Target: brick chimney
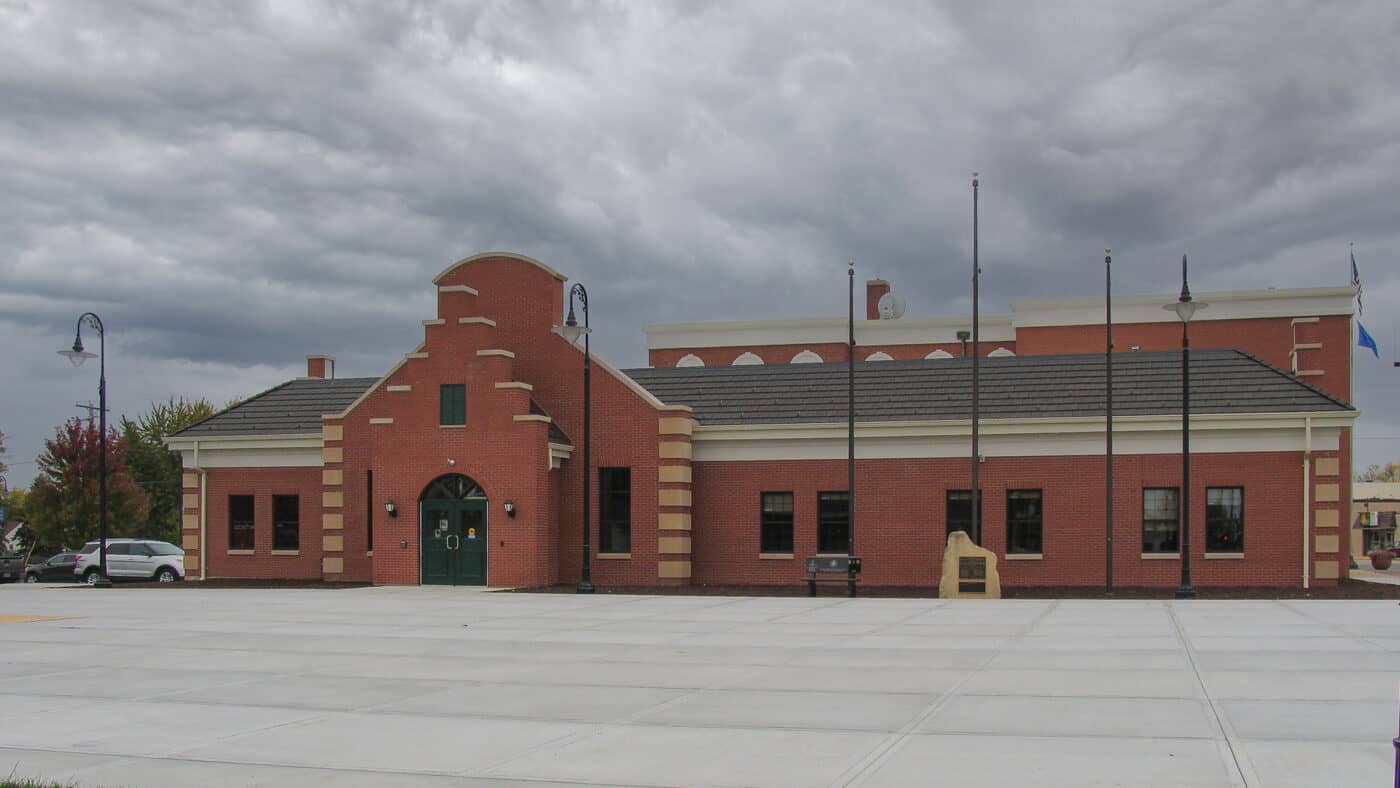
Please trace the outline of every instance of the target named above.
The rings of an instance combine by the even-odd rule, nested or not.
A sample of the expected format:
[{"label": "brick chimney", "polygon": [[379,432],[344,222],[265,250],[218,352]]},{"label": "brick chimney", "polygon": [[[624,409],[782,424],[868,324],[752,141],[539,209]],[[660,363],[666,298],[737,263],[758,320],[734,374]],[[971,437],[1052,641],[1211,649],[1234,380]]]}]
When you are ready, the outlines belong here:
[{"label": "brick chimney", "polygon": [[880,317],[878,309],[878,303],[880,298],[891,291],[890,281],[881,279],[867,280],[866,320],[878,320]]},{"label": "brick chimney", "polygon": [[334,379],[334,356],[326,355],[307,355],[307,379]]}]

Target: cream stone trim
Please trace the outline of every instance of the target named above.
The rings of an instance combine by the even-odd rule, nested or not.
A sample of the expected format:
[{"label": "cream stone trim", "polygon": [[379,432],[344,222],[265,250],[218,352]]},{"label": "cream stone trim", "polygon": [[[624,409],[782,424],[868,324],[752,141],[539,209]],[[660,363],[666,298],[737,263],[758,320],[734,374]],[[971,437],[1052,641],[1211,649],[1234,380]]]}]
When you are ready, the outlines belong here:
[{"label": "cream stone trim", "polygon": [[1331,509],[1316,509],[1314,512],[1314,523],[1317,528],[1334,528],[1338,527],[1339,521],[1339,511]]},{"label": "cream stone trim", "polygon": [[181,548],[187,551],[197,550],[199,545],[199,539],[197,533],[186,533],[182,535]]},{"label": "cream stone trim", "polygon": [[666,465],[658,467],[658,483],[681,483],[688,484],[692,482],[692,468],[687,465]]},{"label": "cream stone trim", "polygon": [[658,505],[664,507],[690,507],[692,504],[692,494],[690,490],[668,489],[658,490]]},{"label": "cream stone trim", "polygon": [[[648,350],[730,347],[784,346],[805,347],[831,343],[844,345],[848,340],[848,320],[842,317],[775,320],[654,324],[645,326]],[[950,344],[958,342],[956,332],[970,328],[971,320],[965,317],[941,317],[937,318],[907,318],[899,320],[858,320],[856,326],[860,339],[858,347],[922,344]],[[980,342],[1012,342],[1016,339],[1011,316],[982,315],[980,319]],[[1101,303],[1098,314],[1102,317]]]},{"label": "cream stone trim", "polygon": [[200,515],[196,514],[191,514],[187,513],[182,515],[182,531],[198,532],[199,528]]},{"label": "cream stone trim", "polygon": [[[536,267],[560,281],[567,281],[566,277],[550,267],[535,259],[518,253],[510,252],[483,252],[457,261],[448,266],[432,280],[435,285],[458,268],[483,259],[498,258],[507,258],[527,263]],[[445,286],[439,285],[439,289]]]},{"label": "cream stone trim", "polygon": [[394,423],[394,417],[375,417],[369,419],[368,423],[372,425],[390,425]]},{"label": "cream stone trim", "polygon": [[1039,554],[1019,554],[1007,554],[1004,556],[1004,560],[1011,561],[1028,561],[1043,560],[1044,556],[1043,553]]},{"label": "cream stone trim", "polygon": [[[693,461],[722,461],[846,459],[848,448],[846,422],[818,424],[757,425],[697,425],[694,430]],[[1313,451],[1336,451],[1342,428],[1349,426],[1357,415],[1357,411],[1310,414],[1201,414],[1192,416],[1193,453],[1235,453],[1245,444],[1252,451],[1304,451],[1305,445],[1304,418],[1312,418]],[[990,457],[1062,456],[1103,456],[1103,417],[986,419],[981,422],[983,455]],[[856,424],[858,458],[946,458],[964,456],[970,429],[969,420],[864,422]],[[1115,417],[1115,451],[1121,454],[1180,454],[1180,419],[1178,415]]]},{"label": "cream stone trim", "polygon": [[1340,464],[1338,458],[1324,458],[1320,457],[1315,459],[1315,474],[1320,477],[1325,477],[1338,476],[1340,472]]},{"label": "cream stone trim", "polygon": [[1295,373],[1299,377],[1320,377],[1325,375],[1325,370],[1301,370]]},{"label": "cream stone trim", "polygon": [[675,365],[678,368],[687,368],[704,367],[705,365],[702,359],[693,353],[687,353],[678,360]]},{"label": "cream stone trim", "polygon": [[[824,359],[817,353],[809,349],[804,349],[792,357],[789,363],[793,364],[814,363],[823,363]],[[692,355],[687,357],[694,357]]]},{"label": "cream stone trim", "polygon": [[516,381],[508,381],[506,382],[495,382],[494,387],[498,390],[514,390],[533,391],[534,387],[528,383]]},{"label": "cream stone trim", "polygon": [[663,512],[658,514],[658,530],[683,530],[688,531],[692,530],[692,515],[688,513]]},{"label": "cream stone trim", "polygon": [[470,284],[441,284],[438,287],[438,293],[465,293],[469,295],[480,295],[479,291],[474,287],[468,285]]},{"label": "cream stone trim", "polygon": [[1314,553],[1335,553],[1340,552],[1339,536],[1335,534],[1328,534],[1326,535],[1316,535],[1314,539]]},{"label": "cream stone trim", "polygon": [[343,508],[344,504],[344,493],[341,491],[323,491],[322,498],[322,508]]},{"label": "cream stone trim", "polygon": [[343,441],[344,429],[342,425],[323,425],[322,430],[322,441]]},{"label": "cream stone trim", "polygon": [[343,574],[344,570],[344,562],[343,557],[324,557],[322,563],[323,574]]},{"label": "cream stone trim", "polygon": [[937,349],[923,356],[926,360],[949,359],[955,358],[952,354],[945,350]]},{"label": "cream stone trim", "polygon": [[199,505],[199,496],[195,493],[186,493],[182,495],[182,509],[198,509]]},{"label": "cream stone trim", "polygon": [[1010,357],[1014,357],[1016,354],[1008,348],[1003,347],[999,347],[988,353],[987,357],[991,358]]},{"label": "cream stone trim", "polygon": [[1340,575],[1339,562],[1335,561],[1318,560],[1314,562],[1314,577],[1317,579],[1339,579]]},{"label": "cream stone trim", "polygon": [[658,577],[664,579],[689,579],[692,575],[692,566],[689,560],[681,561],[663,560],[658,562]]},{"label": "cream stone trim", "polygon": [[235,556],[250,556],[255,554],[254,550],[230,549],[226,551],[226,555]]},{"label": "cream stone trim", "polygon": [[483,316],[473,316],[471,317],[460,317],[457,321],[459,325],[479,324],[494,327],[497,325],[496,321]]},{"label": "cream stone trim", "polygon": [[795,556],[791,553],[759,553],[759,560],[793,560]]},{"label": "cream stone trim", "polygon": [[548,424],[553,421],[551,417],[538,414],[526,414],[522,415],[514,415],[512,420],[518,423],[525,422],[536,422]]},{"label": "cream stone trim", "polygon": [[893,357],[888,353],[883,351],[877,351],[867,355],[864,361],[868,362],[893,361]]},{"label": "cream stone trim", "polygon": [[683,414],[693,415],[693,407],[686,405],[664,405],[664,404],[657,407],[658,410],[664,413],[685,413]]},{"label": "cream stone trim", "polygon": [[690,418],[665,417],[659,420],[659,426],[658,433],[662,435],[692,435],[694,430],[694,420]]},{"label": "cream stone trim", "polygon": [[734,366],[759,365],[763,365],[764,361],[760,356],[752,352],[746,351],[737,356],[730,364]]},{"label": "cream stone trim", "polygon": [[622,560],[631,559],[632,555],[629,553],[600,553],[595,554],[594,558],[605,560]]},{"label": "cream stone trim", "polygon": [[343,462],[343,449],[340,447],[325,447],[322,452],[322,462],[327,464],[332,463],[339,463]]},{"label": "cream stone trim", "polygon": [[[188,578],[190,573],[200,571],[200,554],[199,552],[185,554],[184,563]],[[189,579],[203,580],[203,577]]]},{"label": "cream stone trim", "polygon": [[[1210,304],[1210,308],[1198,313],[1192,321],[1207,321],[1256,318],[1293,318],[1323,315],[1352,315],[1355,292],[1349,287],[1331,287],[1211,292],[1195,294],[1196,299]],[[1015,299],[1010,302],[1014,324],[1017,328],[1078,325],[1098,325],[1103,322],[1103,298]],[[1161,305],[1176,300],[1176,293],[1117,297],[1112,299],[1115,324],[1178,322],[1176,314],[1162,309]]]},{"label": "cream stone trim", "polygon": [[429,353],[424,351],[419,351],[406,354],[404,359],[424,360],[429,358]]},{"label": "cream stone trim", "polygon": [[1336,483],[1317,483],[1314,488],[1314,500],[1319,503],[1334,503],[1339,501],[1340,491],[1340,485]]},{"label": "cream stone trim", "polygon": [[547,443],[549,465],[550,469],[558,469],[562,467],[562,461],[571,457],[573,451],[573,447],[568,445],[554,442]]},{"label": "cream stone trim", "polygon": [[442,318],[438,318],[434,319],[427,319],[422,321],[423,327],[444,326],[447,324],[446,319]]},{"label": "cream stone trim", "polygon": [[691,538],[687,536],[671,537],[673,536],[660,536],[658,539],[658,553],[671,555],[680,554],[689,554],[691,551]]},{"label": "cream stone trim", "polygon": [[323,530],[343,530],[343,514],[337,512],[335,513],[323,513],[322,518],[322,526]]},{"label": "cream stone trim", "polygon": [[182,474],[182,488],[187,489],[197,489],[199,481],[198,474],[193,472],[186,472]]},{"label": "cream stone trim", "polygon": [[339,469],[327,469],[322,471],[322,482],[323,486],[338,486],[343,485],[344,471]]},{"label": "cream stone trim", "polygon": [[691,459],[693,455],[692,443],[684,442],[665,441],[659,444],[659,457],[663,459]]},{"label": "cream stone trim", "polygon": [[1242,560],[1246,557],[1244,553],[1224,553],[1204,552],[1204,558],[1208,560]]},{"label": "cream stone trim", "polygon": [[386,390],[389,392],[408,392],[412,391],[412,385],[408,384],[396,384],[387,386]]},{"label": "cream stone trim", "polygon": [[1164,553],[1142,553],[1139,558],[1146,560],[1180,560],[1180,554]]},{"label": "cream stone trim", "polygon": [[323,536],[323,552],[343,552],[344,548],[344,539],[343,535],[337,534],[327,534]]},{"label": "cream stone trim", "polygon": [[439,429],[452,430],[462,430],[466,429],[467,425],[463,424],[439,424]]},{"label": "cream stone trim", "polygon": [[1323,348],[1323,343],[1300,343],[1293,346],[1293,351],[1304,350],[1319,350]]},{"label": "cream stone trim", "polygon": [[498,356],[512,359],[516,357],[515,353],[511,351],[503,349],[484,349],[476,351],[476,356],[481,357],[485,357]]},{"label": "cream stone trim", "polygon": [[271,555],[276,556],[300,556],[300,550],[274,550],[271,551]]}]

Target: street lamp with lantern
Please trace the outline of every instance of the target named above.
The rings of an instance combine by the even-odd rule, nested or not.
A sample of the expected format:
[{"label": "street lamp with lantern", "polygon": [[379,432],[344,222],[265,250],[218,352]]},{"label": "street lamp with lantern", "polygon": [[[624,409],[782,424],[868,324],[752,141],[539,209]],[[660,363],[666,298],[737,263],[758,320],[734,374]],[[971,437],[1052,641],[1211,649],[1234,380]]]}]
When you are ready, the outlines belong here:
[{"label": "street lamp with lantern", "polygon": [[[578,594],[590,594],[595,592],[591,580],[590,517],[591,465],[590,447],[591,429],[591,361],[589,343],[590,332],[587,289],[580,283],[575,283],[570,290],[568,315],[563,325],[556,329],[569,343],[576,343],[581,335],[584,343],[583,390],[583,431],[582,508],[582,564],[581,579],[577,589]],[[575,300],[576,296],[583,313],[583,326],[579,325],[575,315]]]},{"label": "street lamp with lantern", "polygon": [[1191,576],[1190,515],[1190,467],[1189,428],[1190,409],[1189,372],[1189,323],[1196,312],[1207,307],[1206,303],[1193,300],[1187,282],[1187,256],[1182,257],[1182,286],[1178,300],[1162,307],[1166,310],[1175,312],[1183,324],[1182,345],[1182,458],[1181,519],[1181,548],[1182,556],[1180,585],[1175,595],[1179,599],[1196,598],[1197,593],[1192,585]]},{"label": "street lamp with lantern", "polygon": [[[84,312],[78,319],[75,340],[71,349],[56,351],[68,358],[75,367],[81,366],[87,359],[97,357],[100,365],[99,392],[99,460],[98,464],[99,484],[99,572],[91,585],[99,587],[111,587],[107,567],[107,490],[106,467],[106,412],[105,353],[105,330],[102,321],[94,312]],[[81,329],[84,322],[98,332],[100,354],[94,354],[85,350],[81,338]]]}]

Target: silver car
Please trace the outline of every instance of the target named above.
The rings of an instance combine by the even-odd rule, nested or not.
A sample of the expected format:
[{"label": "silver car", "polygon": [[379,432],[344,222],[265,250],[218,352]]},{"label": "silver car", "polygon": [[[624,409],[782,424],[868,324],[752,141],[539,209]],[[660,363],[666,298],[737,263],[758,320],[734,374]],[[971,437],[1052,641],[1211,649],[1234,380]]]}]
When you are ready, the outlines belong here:
[{"label": "silver car", "polygon": [[[167,542],[155,540],[119,538],[107,540],[107,567],[109,579],[153,579],[159,582],[174,582],[185,578],[184,550]],[[80,550],[73,570],[75,575],[88,584],[95,584],[100,576],[100,555],[98,549],[98,541],[89,541]]]}]

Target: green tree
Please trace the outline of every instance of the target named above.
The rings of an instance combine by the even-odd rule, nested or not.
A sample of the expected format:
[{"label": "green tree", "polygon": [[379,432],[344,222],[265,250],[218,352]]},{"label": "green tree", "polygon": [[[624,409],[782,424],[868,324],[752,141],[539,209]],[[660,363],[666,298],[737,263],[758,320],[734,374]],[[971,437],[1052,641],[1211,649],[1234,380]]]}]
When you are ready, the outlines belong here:
[{"label": "green tree", "polygon": [[1397,481],[1397,469],[1400,469],[1400,464],[1383,465],[1373,464],[1363,471],[1356,474],[1356,481],[1361,482],[1392,482]]},{"label": "green tree", "polygon": [[[26,502],[28,523],[39,544],[49,547],[75,547],[97,537],[99,529],[99,430],[92,424],[73,418],[58,429],[54,438],[45,442],[45,451],[36,459],[39,473],[32,486]],[[106,455],[108,536],[127,536],[146,519],[149,506],[146,495],[126,471],[127,441],[113,430],[109,430]]]},{"label": "green tree", "polygon": [[182,495],[181,466],[178,454],[169,450],[163,443],[163,439],[213,414],[214,408],[205,400],[190,401],[173,397],[164,403],[152,403],[150,411],[133,422],[123,416],[121,423],[122,434],[128,445],[127,459],[129,472],[146,493],[150,508],[144,521],[138,528],[139,535],[178,543]]}]

